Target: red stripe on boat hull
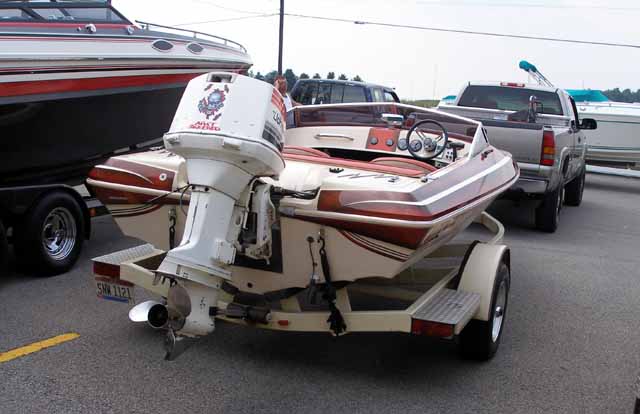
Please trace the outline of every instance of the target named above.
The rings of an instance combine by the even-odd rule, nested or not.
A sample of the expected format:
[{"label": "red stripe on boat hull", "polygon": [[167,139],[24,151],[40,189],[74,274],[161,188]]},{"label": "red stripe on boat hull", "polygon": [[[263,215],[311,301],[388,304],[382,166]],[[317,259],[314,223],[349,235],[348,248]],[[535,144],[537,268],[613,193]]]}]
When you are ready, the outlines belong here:
[{"label": "red stripe on boat hull", "polygon": [[35,81],[2,83],[0,90],[0,97],[5,97],[73,92],[124,88],[169,84],[186,84],[201,73],[191,73],[187,74],[148,75],[134,76],[124,76],[78,79],[67,79]]},{"label": "red stripe on boat hull", "polygon": [[174,171],[150,166],[115,158],[111,158],[102,165],[99,165],[90,171],[89,178],[98,181],[152,189],[166,191],[171,191],[175,173]]}]

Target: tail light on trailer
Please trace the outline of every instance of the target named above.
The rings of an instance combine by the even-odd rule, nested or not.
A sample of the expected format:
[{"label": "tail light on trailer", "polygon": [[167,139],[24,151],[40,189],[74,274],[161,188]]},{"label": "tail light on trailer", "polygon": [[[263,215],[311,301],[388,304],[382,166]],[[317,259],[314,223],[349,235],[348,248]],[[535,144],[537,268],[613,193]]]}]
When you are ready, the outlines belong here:
[{"label": "tail light on trailer", "polygon": [[455,325],[447,324],[438,322],[415,319],[412,318],[411,322],[411,333],[417,335],[445,338],[452,337],[455,332]]},{"label": "tail light on trailer", "polygon": [[540,165],[552,166],[554,165],[555,155],[555,138],[553,130],[544,130],[543,135]]}]

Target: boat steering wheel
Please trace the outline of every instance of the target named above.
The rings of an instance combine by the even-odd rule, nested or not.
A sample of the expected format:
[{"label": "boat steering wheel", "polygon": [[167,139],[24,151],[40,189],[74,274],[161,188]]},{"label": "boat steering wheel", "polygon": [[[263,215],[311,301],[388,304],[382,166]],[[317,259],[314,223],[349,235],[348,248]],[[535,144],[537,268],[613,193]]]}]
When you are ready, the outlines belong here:
[{"label": "boat steering wheel", "polygon": [[[434,120],[426,119],[418,122],[414,124],[407,134],[406,138],[408,151],[414,158],[421,161],[430,160],[440,155],[445,149],[449,140],[448,133],[442,124]],[[432,124],[438,127],[443,132],[439,133],[431,130],[421,129],[419,128],[426,124]]]}]

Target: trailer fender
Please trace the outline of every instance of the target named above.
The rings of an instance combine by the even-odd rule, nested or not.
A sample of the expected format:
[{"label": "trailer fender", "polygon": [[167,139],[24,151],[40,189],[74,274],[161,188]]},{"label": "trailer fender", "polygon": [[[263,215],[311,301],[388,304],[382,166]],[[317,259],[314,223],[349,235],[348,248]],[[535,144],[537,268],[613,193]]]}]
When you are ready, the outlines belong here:
[{"label": "trailer fender", "polygon": [[477,243],[471,247],[471,253],[467,255],[466,260],[463,264],[458,290],[477,293],[481,296],[480,306],[474,315],[473,319],[484,321],[488,321],[489,317],[492,295],[494,288],[495,280],[500,264],[504,262],[510,269],[510,252],[507,246],[482,243]]}]

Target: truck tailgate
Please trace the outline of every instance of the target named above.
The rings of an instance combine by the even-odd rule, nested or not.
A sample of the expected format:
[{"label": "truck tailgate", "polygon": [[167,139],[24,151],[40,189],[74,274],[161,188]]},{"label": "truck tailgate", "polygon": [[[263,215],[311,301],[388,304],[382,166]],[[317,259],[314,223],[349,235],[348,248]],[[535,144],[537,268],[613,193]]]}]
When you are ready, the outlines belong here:
[{"label": "truck tailgate", "polygon": [[[543,126],[539,124],[535,124],[523,122],[515,122],[506,120],[508,112],[504,111],[452,106],[444,105],[437,108],[440,110],[457,115],[477,120],[483,123],[484,128],[486,129],[488,138],[491,145],[510,153],[517,162],[538,165],[539,169],[543,132]],[[530,172],[532,168],[527,168]]]}]

